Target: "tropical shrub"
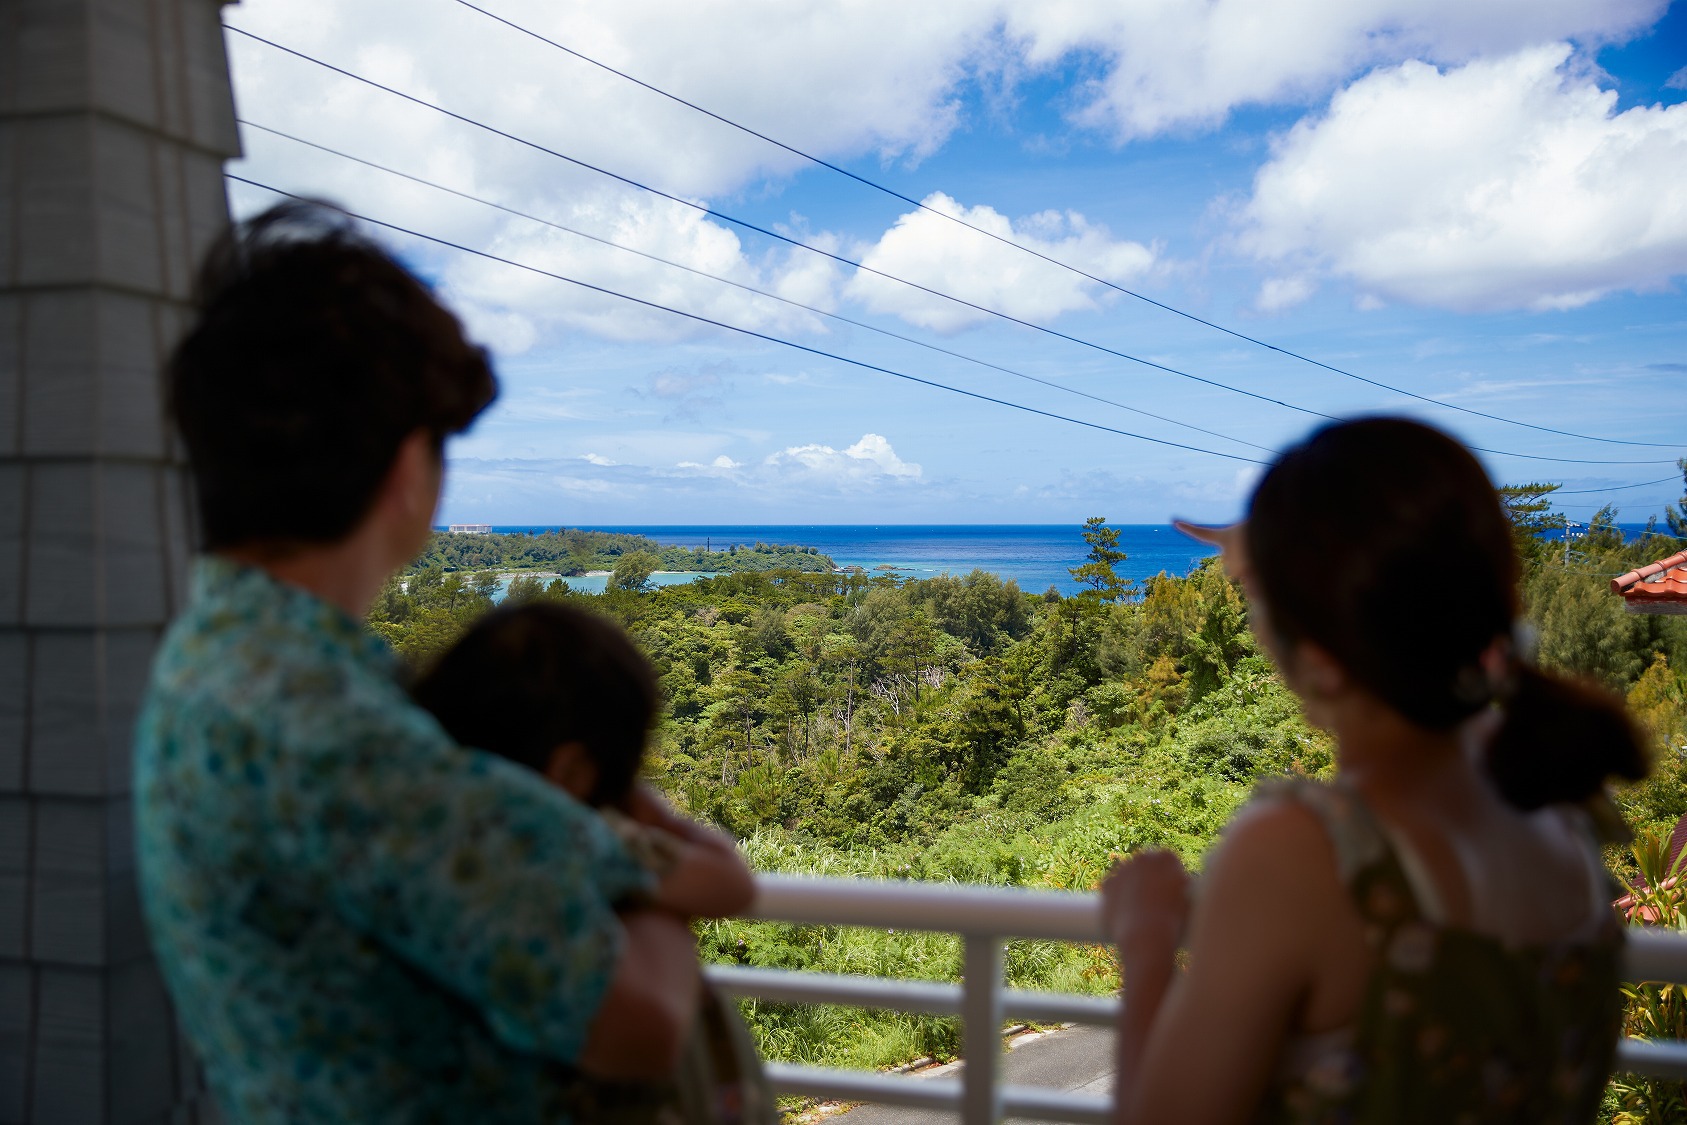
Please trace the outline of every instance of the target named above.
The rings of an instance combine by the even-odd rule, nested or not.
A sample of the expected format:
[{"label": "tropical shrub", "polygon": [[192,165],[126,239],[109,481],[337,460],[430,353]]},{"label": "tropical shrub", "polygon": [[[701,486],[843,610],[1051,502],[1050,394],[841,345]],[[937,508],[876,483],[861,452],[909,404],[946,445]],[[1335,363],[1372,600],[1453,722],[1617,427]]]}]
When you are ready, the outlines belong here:
[{"label": "tropical shrub", "polygon": [[[1625,882],[1631,923],[1679,931],[1687,930],[1687,886],[1680,877],[1687,871],[1687,850],[1671,858],[1669,833],[1655,832],[1639,836],[1630,848],[1640,879]],[[1606,1098],[1611,1125],[1680,1125],[1687,1120],[1687,1082],[1621,1073],[1612,1079]],[[1627,1004],[1623,1033],[1641,1039],[1687,1039],[1687,990],[1678,982],[1633,982],[1622,985]]]}]

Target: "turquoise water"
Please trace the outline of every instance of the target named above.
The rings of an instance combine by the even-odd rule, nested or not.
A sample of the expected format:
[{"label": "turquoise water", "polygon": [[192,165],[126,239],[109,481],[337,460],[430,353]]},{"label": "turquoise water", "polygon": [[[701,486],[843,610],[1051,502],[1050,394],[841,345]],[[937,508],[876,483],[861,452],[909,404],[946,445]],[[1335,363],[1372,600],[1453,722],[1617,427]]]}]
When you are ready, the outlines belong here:
[{"label": "turquoise water", "polygon": [[[713,577],[713,573],[693,572],[659,572],[651,575],[649,582],[655,586],[665,586],[687,584],[700,578]],[[604,592],[608,579],[608,575],[566,576],[564,580],[572,590],[596,594]]]},{"label": "turquoise water", "polygon": [[[587,529],[644,535],[665,546],[706,547],[715,550],[758,542],[815,547],[841,566],[857,565],[872,573],[892,574],[905,578],[928,578],[940,574],[966,574],[976,567],[1018,582],[1021,588],[1038,594],[1052,586],[1067,594],[1077,592],[1068,570],[1082,563],[1087,550],[1078,525],[818,525],[605,525]],[[1160,572],[1183,576],[1214,550],[1184,536],[1169,525],[1119,525],[1120,545],[1129,558],[1115,569],[1123,576],[1139,582]],[[602,593],[606,579],[602,577],[566,579],[573,588]],[[654,584],[669,585],[692,581],[702,575],[687,573],[651,576]],[[495,526],[498,532],[528,532],[557,529],[555,525]],[[1638,525],[1619,525],[1631,539],[1644,530]]]},{"label": "turquoise water", "polygon": [[[606,588],[609,575],[562,576],[571,590],[593,594],[602,594]],[[659,572],[651,575],[649,582],[655,586],[665,586],[686,584],[701,578],[715,577],[712,572],[688,572]],[[494,600],[501,600],[508,585],[509,579],[501,579]],[[542,579],[548,584],[549,578]]]},{"label": "turquoise water", "polygon": [[[615,525],[586,529],[645,535],[663,545],[720,549],[759,542],[813,546],[842,566],[857,565],[872,573],[885,573],[907,578],[928,578],[940,574],[965,574],[977,568],[1017,581],[1022,589],[1039,593],[1052,586],[1067,594],[1077,591],[1068,569],[1082,564],[1087,550],[1078,525]],[[1129,558],[1115,569],[1123,576],[1139,581],[1161,572],[1182,576],[1214,550],[1179,533],[1169,525],[1120,525],[1120,545]],[[497,532],[555,530],[554,526],[499,526]],[[603,590],[601,579],[566,579],[573,588],[587,588],[576,583],[595,582],[594,593]],[[652,576],[663,584],[693,580],[696,576]]]}]

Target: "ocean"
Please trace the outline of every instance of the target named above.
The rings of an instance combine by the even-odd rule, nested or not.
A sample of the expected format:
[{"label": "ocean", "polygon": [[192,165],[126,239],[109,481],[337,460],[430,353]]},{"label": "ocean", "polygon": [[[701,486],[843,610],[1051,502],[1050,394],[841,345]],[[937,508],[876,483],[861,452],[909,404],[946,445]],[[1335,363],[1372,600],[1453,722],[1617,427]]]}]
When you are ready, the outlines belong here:
[{"label": "ocean", "polygon": [[[759,542],[811,546],[832,558],[839,566],[858,565],[873,573],[890,573],[906,578],[927,578],[942,574],[963,575],[977,568],[1017,581],[1021,588],[1038,594],[1052,586],[1069,595],[1079,588],[1068,572],[1083,562],[1087,550],[1079,525],[596,525],[584,529],[645,535],[665,546],[708,547],[718,551],[732,544],[749,545]],[[1119,544],[1129,559],[1115,568],[1121,576],[1139,581],[1162,572],[1183,576],[1214,549],[1185,537],[1169,525],[1119,525]],[[571,587],[601,592],[604,578],[568,578]],[[554,526],[494,526],[496,532],[555,530]],[[691,580],[695,575],[658,576],[664,584]]]},{"label": "ocean", "polygon": [[[722,549],[733,544],[750,545],[759,542],[815,547],[841,566],[858,565],[872,573],[891,573],[907,578],[927,578],[940,574],[964,575],[976,567],[1016,581],[1026,592],[1041,593],[1052,585],[1066,595],[1079,590],[1068,569],[1082,564],[1086,551],[1079,525],[599,525],[585,529],[645,535],[663,545]],[[1122,576],[1139,582],[1161,572],[1182,576],[1215,550],[1185,537],[1169,525],[1118,525],[1120,546],[1129,559],[1115,568]],[[603,592],[605,577],[569,577],[569,586],[592,593]],[[703,576],[690,572],[653,575],[657,585],[681,584]],[[558,529],[558,525],[493,526],[496,532],[531,532]],[[1629,540],[1642,537],[1644,524],[1618,524]]]}]

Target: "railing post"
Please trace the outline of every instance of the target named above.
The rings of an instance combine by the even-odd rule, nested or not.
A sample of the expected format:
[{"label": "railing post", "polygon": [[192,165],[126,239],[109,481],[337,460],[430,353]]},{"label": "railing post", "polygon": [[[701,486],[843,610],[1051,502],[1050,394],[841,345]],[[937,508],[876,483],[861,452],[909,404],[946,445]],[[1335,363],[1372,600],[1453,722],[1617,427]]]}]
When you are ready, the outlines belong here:
[{"label": "railing post", "polygon": [[1001,993],[1003,985],[1003,940],[993,935],[964,934],[964,970],[962,1008],[962,1047],[965,1064],[962,1073],[962,1125],[996,1125],[1000,1117],[1001,1023]]}]

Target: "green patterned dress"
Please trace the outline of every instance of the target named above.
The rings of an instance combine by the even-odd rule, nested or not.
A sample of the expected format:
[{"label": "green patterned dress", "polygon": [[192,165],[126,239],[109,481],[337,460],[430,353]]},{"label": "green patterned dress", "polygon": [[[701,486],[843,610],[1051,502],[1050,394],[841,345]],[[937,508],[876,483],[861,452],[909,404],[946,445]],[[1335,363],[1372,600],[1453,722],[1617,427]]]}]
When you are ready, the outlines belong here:
[{"label": "green patterned dress", "polygon": [[1329,1033],[1297,1037],[1288,1044],[1259,1121],[1276,1125],[1500,1125],[1583,1125],[1593,1120],[1609,1073],[1622,1018],[1619,974],[1624,931],[1608,902],[1616,895],[1599,863],[1591,829],[1587,834],[1589,866],[1597,887],[1586,927],[1565,940],[1545,945],[1511,946],[1484,934],[1436,923],[1427,916],[1401,853],[1350,788],[1293,782],[1271,788],[1268,795],[1295,800],[1317,815],[1334,844],[1341,876],[1362,916],[1376,959],[1355,1025]]}]

